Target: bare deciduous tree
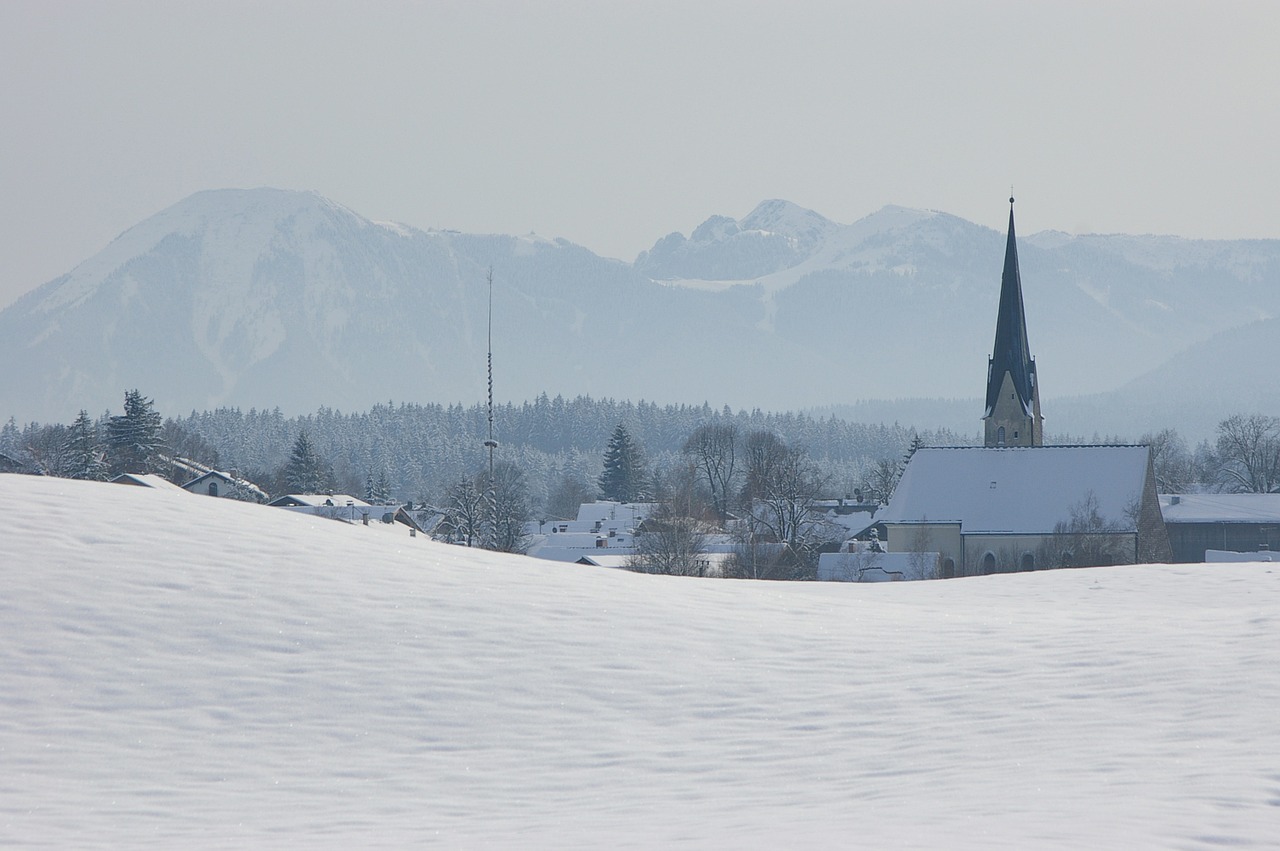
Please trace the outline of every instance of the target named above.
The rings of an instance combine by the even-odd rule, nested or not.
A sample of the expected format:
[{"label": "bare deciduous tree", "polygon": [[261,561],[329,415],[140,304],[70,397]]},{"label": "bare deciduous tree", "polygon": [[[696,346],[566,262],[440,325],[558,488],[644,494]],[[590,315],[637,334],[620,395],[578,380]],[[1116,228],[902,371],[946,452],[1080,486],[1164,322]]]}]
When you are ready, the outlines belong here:
[{"label": "bare deciduous tree", "polygon": [[1053,536],[1040,547],[1036,555],[1036,562],[1043,567],[1086,567],[1133,563],[1136,557],[1132,535],[1126,534],[1124,525],[1118,520],[1102,516],[1098,499],[1094,491],[1088,491],[1081,501],[1070,507],[1070,519],[1056,523]]},{"label": "bare deciduous tree", "polygon": [[1185,441],[1175,429],[1167,428],[1158,432],[1145,434],[1139,439],[1140,443],[1148,446],[1156,480],[1157,491],[1164,494],[1183,493],[1190,489],[1196,482],[1197,478],[1192,456]]},{"label": "bare deciduous tree", "polygon": [[489,497],[491,504],[487,521],[489,525],[485,542],[486,548],[501,552],[522,553],[528,548],[529,541],[525,531],[525,524],[531,516],[528,500],[528,489],[523,471],[515,464],[509,461],[500,461],[494,468],[492,493]]},{"label": "bare deciduous tree", "polygon": [[1269,493],[1280,489],[1280,417],[1236,414],[1218,424],[1216,450],[1217,472],[1222,485],[1229,491],[1251,493]]},{"label": "bare deciduous tree", "polygon": [[729,516],[730,503],[740,474],[738,461],[739,443],[737,429],[733,424],[710,423],[699,426],[686,441],[682,449],[683,453],[691,458],[709,487],[713,507],[722,526]]},{"label": "bare deciduous tree", "polygon": [[[753,432],[744,442],[746,462],[746,484],[742,493],[744,519],[742,527],[743,543],[738,554],[742,575],[760,578],[812,578],[815,574],[818,543],[830,537],[823,515],[814,508],[825,485],[824,477],[803,447],[786,445],[781,439],[769,432]],[[776,554],[761,545],[779,544],[782,550]]]},{"label": "bare deciduous tree", "polygon": [[661,510],[645,520],[635,536],[635,551],[629,560],[631,570],[655,574],[693,576],[705,576],[708,568],[705,556],[706,538],[700,522],[693,518],[672,513],[667,510]]},{"label": "bare deciduous tree", "polygon": [[450,487],[444,501],[444,516],[440,525],[440,533],[448,540],[463,544],[468,547],[475,546],[482,540],[486,501],[483,487],[478,487],[474,478],[463,478]]},{"label": "bare deciduous tree", "polygon": [[902,467],[896,460],[885,458],[874,461],[866,472],[862,489],[867,499],[873,500],[882,505],[887,505],[892,497],[902,473]]}]

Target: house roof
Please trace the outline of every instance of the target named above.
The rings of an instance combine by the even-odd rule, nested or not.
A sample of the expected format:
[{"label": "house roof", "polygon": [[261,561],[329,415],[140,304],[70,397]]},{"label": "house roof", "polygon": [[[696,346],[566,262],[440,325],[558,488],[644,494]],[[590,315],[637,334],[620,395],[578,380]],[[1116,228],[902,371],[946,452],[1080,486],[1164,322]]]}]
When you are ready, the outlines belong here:
[{"label": "house roof", "polygon": [[612,520],[624,521],[630,521],[650,516],[655,512],[658,507],[656,503],[622,503],[604,500],[591,503],[584,503],[580,505],[576,521],[582,523],[608,522]]},{"label": "house roof", "polygon": [[229,474],[214,470],[210,470],[199,475],[180,485],[185,489],[195,486],[204,481],[211,478],[216,478],[228,483],[234,483]]},{"label": "house roof", "polygon": [[1141,498],[1146,478],[1149,451],[1147,446],[1054,446],[1050,447],[995,447],[920,448],[913,454],[890,503],[876,519],[887,524],[959,522],[963,533],[1045,534],[1053,531],[1057,523],[1069,521],[1073,510],[1091,493],[1097,498],[1099,513],[1126,531],[1134,530],[1135,520],[1130,511]]},{"label": "house roof", "polygon": [[998,400],[1005,372],[1009,373],[1025,414],[1032,414],[1035,369],[1030,353],[1027,335],[1014,225],[1013,200],[1011,196],[1005,261],[1003,270],[995,339],[990,360],[985,416],[991,416]]},{"label": "house roof", "polygon": [[1185,494],[1160,496],[1161,509],[1166,523],[1271,523],[1280,524],[1280,494],[1249,494]]},{"label": "house roof", "polygon": [[274,507],[302,506],[307,507],[324,507],[328,506],[341,507],[351,505],[357,508],[372,507],[365,501],[346,494],[288,494],[271,501],[268,505]]},{"label": "house roof", "polygon": [[111,479],[111,483],[117,483],[148,487],[163,490],[174,490],[187,493],[183,488],[170,482],[159,475],[153,474],[123,473]]}]

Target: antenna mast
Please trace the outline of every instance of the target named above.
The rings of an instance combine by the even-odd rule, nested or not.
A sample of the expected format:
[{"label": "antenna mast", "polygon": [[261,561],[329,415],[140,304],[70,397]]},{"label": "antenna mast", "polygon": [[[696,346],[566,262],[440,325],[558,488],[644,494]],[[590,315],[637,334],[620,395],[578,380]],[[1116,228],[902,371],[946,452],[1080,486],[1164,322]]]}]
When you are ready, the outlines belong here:
[{"label": "antenna mast", "polygon": [[492,544],[496,544],[497,534],[497,518],[496,489],[494,473],[494,452],[498,445],[493,433],[494,411],[493,393],[492,324],[493,300],[493,272],[491,266],[488,271],[487,278],[489,292],[488,297],[487,380],[487,405],[488,437],[484,444],[488,452],[488,488],[487,499],[490,516],[489,538]]}]

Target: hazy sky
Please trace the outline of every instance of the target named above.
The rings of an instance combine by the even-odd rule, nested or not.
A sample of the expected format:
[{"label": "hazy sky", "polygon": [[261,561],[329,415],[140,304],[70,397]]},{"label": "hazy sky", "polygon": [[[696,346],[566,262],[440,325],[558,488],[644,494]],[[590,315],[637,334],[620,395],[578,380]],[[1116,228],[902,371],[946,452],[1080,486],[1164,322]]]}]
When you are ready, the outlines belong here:
[{"label": "hazy sky", "polygon": [[1200,237],[1280,237],[1280,46],[1280,3],[1270,2],[738,2],[227,2],[75,2],[3,0],[0,20],[0,305],[77,265],[134,223],[201,189],[265,185],[318,191],[366,216],[428,227],[565,237],[599,253],[629,260],[667,232],[688,232],[710,214],[741,217],[766,198],[786,198],[846,224],[889,203],[942,210],[994,227],[1003,228],[1010,183],[1019,197],[1019,231],[1167,233]]}]

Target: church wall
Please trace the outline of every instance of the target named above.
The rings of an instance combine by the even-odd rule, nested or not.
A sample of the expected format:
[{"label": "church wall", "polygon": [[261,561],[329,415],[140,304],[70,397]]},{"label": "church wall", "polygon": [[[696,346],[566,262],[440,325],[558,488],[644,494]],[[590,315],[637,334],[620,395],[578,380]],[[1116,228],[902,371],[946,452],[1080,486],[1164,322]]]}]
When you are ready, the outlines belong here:
[{"label": "church wall", "polygon": [[[1111,554],[1104,560],[1109,564],[1127,564],[1134,563],[1138,548],[1138,534],[1134,531],[1112,533],[1016,535],[972,534],[964,536],[964,575],[973,576],[1029,570],[1042,570],[1078,566],[1097,566],[1080,562],[1089,560],[1084,554],[1091,549],[1105,549]],[[990,561],[986,559],[988,554],[994,557]],[[992,562],[994,569],[987,569]]]},{"label": "church wall", "polygon": [[956,522],[938,523],[886,524],[886,547],[889,552],[939,552],[939,560],[943,567],[950,558],[952,566],[952,575],[960,575],[960,571],[956,568],[963,564],[963,546],[960,523]]},{"label": "church wall", "polygon": [[1148,450],[1147,468],[1137,520],[1140,546],[1137,561],[1144,563],[1169,563],[1174,559],[1168,530],[1161,511],[1151,455]]}]

